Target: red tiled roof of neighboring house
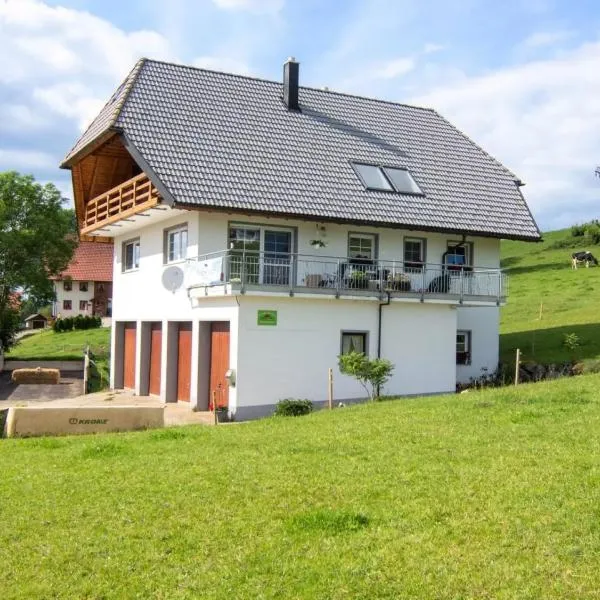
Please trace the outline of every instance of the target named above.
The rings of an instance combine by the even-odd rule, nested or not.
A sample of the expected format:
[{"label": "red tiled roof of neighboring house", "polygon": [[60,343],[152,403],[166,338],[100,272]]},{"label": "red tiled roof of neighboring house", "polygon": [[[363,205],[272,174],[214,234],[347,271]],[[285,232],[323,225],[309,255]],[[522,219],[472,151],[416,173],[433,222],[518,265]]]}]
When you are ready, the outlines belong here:
[{"label": "red tiled roof of neighboring house", "polygon": [[69,277],[75,281],[112,281],[113,265],[113,244],[94,242],[81,242],[75,251],[72,260],[67,269],[53,279],[64,279]]}]

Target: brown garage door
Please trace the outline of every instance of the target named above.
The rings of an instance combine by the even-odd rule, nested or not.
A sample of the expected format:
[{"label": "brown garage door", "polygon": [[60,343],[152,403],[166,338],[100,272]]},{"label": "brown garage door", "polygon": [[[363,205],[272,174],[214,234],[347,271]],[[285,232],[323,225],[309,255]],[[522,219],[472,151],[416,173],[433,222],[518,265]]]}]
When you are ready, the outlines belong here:
[{"label": "brown garage door", "polygon": [[211,351],[210,374],[210,389],[209,407],[212,411],[213,405],[213,397],[215,398],[218,406],[228,406],[228,393],[229,389],[225,378],[225,374],[229,367],[230,326],[229,322],[213,322],[211,325]]},{"label": "brown garage door", "polygon": [[178,342],[177,395],[177,401],[190,401],[191,371],[192,328],[191,323],[179,323]]},{"label": "brown garage door", "polygon": [[124,330],[124,368],[123,372],[124,376],[124,388],[135,389],[135,383],[136,351],[136,324],[132,322],[130,323],[125,323]]},{"label": "brown garage door", "polygon": [[161,323],[152,323],[151,326],[150,363],[149,382],[149,393],[155,395],[160,395],[161,377],[161,364],[162,342],[162,327]]}]

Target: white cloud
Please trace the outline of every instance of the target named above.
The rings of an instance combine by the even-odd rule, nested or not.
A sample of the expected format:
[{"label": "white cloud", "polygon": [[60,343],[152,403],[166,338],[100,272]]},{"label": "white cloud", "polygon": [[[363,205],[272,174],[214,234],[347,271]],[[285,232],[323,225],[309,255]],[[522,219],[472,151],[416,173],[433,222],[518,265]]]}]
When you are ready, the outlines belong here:
[{"label": "white cloud", "polygon": [[195,66],[212,70],[241,74],[250,74],[250,67],[245,63],[232,58],[215,56],[201,56],[193,60],[192,64]]},{"label": "white cloud", "polygon": [[0,148],[0,171],[5,170],[18,170],[28,172],[34,170],[51,168],[56,166],[56,162],[55,157],[48,153],[38,151],[18,149],[4,149]]},{"label": "white cloud", "polygon": [[[38,121],[43,113],[49,123],[53,114],[75,119],[80,126],[94,117],[98,108],[109,97],[112,90],[142,55],[169,59],[173,57],[167,40],[157,32],[141,30],[127,33],[107,21],[89,13],[59,6],[50,6],[40,0],[0,0],[0,26],[3,48],[0,54],[0,83],[19,92],[26,97],[20,103],[38,114]],[[21,110],[21,115],[26,118],[27,110]]]},{"label": "white cloud", "polygon": [[574,32],[565,30],[563,31],[557,31],[535,32],[528,36],[523,42],[523,46],[530,48],[536,48],[550,46],[569,39],[574,36]]},{"label": "white cloud", "polygon": [[423,49],[423,53],[425,54],[429,54],[438,52],[446,49],[447,48],[443,45],[432,43],[426,43]]},{"label": "white cloud", "polygon": [[218,8],[226,10],[241,10],[258,13],[274,13],[278,12],[283,8],[284,0],[213,0],[213,2]]},{"label": "white cloud", "polygon": [[[435,108],[505,164],[527,183],[524,192],[536,216],[544,227],[564,225],[593,216],[597,217],[599,212],[600,185],[593,175],[595,166],[600,160],[600,104],[596,100],[600,94],[600,42],[585,44],[554,59],[534,61],[481,76],[462,75],[455,83],[432,89],[429,93],[413,98],[413,102]],[[579,217],[573,217],[579,208]]]},{"label": "white cloud", "polygon": [[411,71],[415,68],[415,59],[408,57],[410,58],[399,58],[388,61],[380,67],[374,70],[372,77],[384,79],[392,79],[405,74]]}]

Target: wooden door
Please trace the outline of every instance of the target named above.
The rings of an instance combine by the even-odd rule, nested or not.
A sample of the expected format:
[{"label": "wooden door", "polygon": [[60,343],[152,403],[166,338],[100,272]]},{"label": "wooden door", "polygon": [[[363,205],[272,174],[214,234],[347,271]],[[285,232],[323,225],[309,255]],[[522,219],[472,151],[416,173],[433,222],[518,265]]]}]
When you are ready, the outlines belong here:
[{"label": "wooden door", "polygon": [[149,393],[153,395],[160,395],[161,377],[162,334],[162,323],[151,323],[150,355],[149,386]]},{"label": "wooden door", "polygon": [[230,327],[229,322],[213,322],[211,325],[211,349],[210,368],[209,409],[213,409],[213,391],[218,406],[228,406],[228,384],[225,378],[225,374],[229,367]]},{"label": "wooden door", "polygon": [[177,395],[177,400],[190,402],[191,372],[192,329],[191,323],[179,323],[178,340]]},{"label": "wooden door", "polygon": [[123,371],[124,379],[124,388],[135,389],[136,348],[136,323],[125,323],[124,332],[124,350],[123,354],[124,360],[124,367]]}]

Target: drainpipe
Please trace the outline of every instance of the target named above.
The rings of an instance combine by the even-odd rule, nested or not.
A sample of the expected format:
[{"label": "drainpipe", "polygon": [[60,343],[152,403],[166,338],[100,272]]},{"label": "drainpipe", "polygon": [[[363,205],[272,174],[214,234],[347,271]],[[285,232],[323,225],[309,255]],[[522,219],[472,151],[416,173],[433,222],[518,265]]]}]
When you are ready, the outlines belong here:
[{"label": "drainpipe", "polygon": [[382,307],[390,305],[391,298],[391,294],[388,290],[387,295],[387,300],[384,302],[380,302],[378,308],[378,337],[377,354],[377,358],[381,358],[381,349],[382,327]]},{"label": "drainpipe", "polygon": [[[378,334],[377,355],[377,359],[381,358],[381,349],[382,327],[382,310],[383,306],[389,306],[391,299],[391,294],[389,290],[387,293],[387,300],[384,302],[379,302],[378,309]],[[377,387],[377,397],[381,396],[380,395],[380,386]]]}]

